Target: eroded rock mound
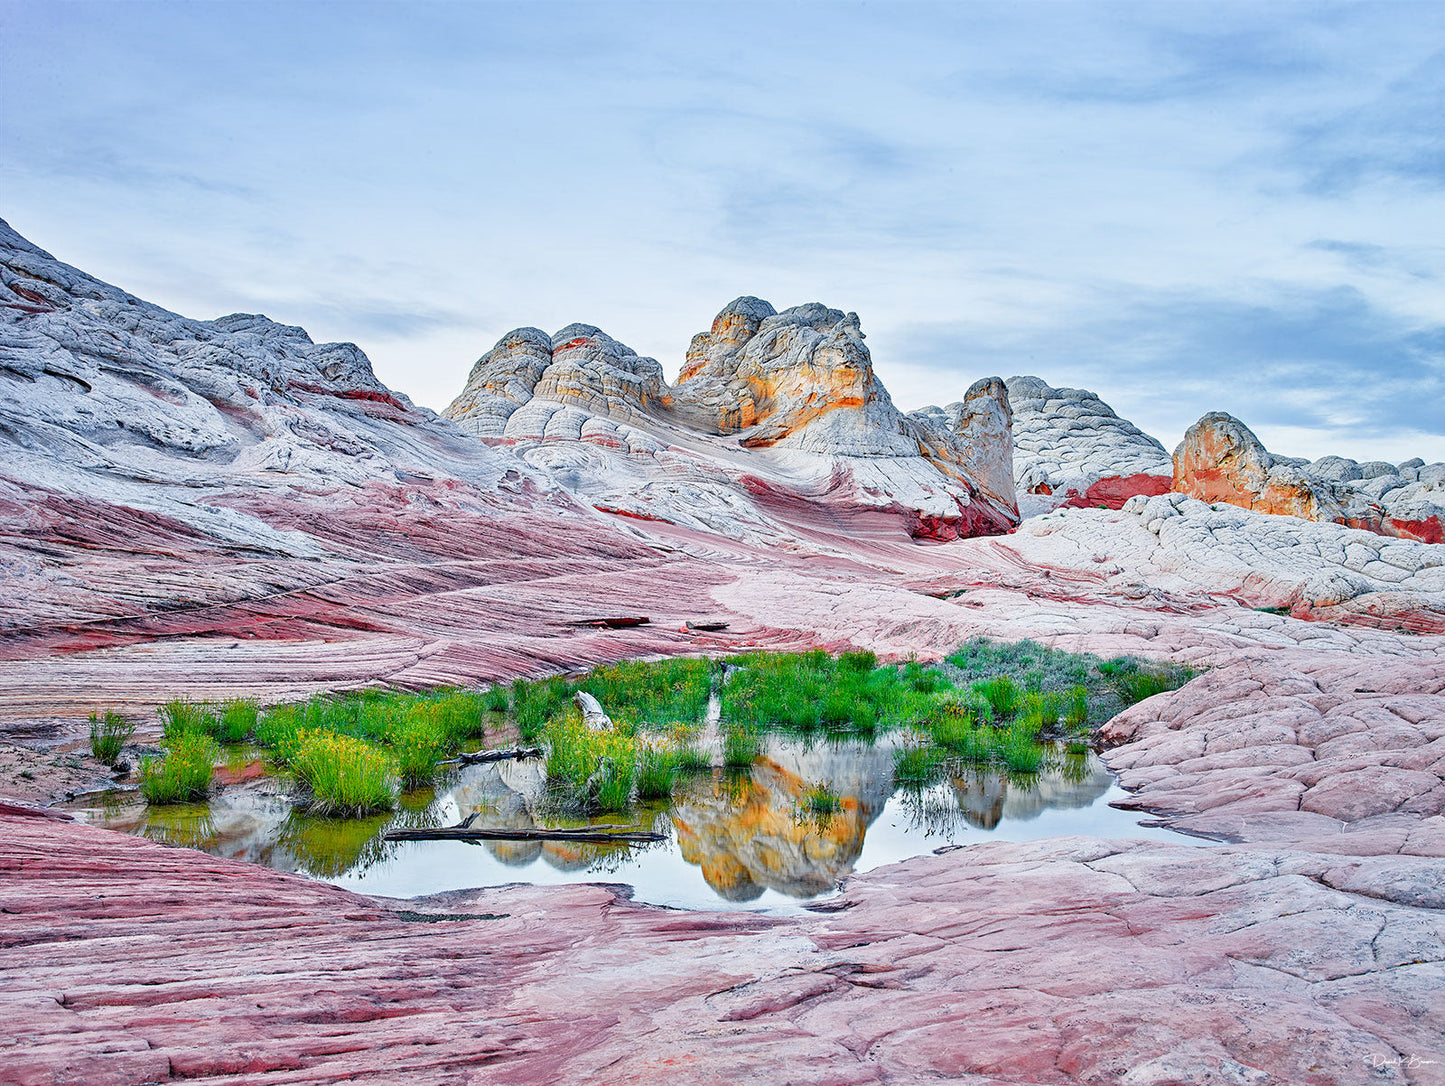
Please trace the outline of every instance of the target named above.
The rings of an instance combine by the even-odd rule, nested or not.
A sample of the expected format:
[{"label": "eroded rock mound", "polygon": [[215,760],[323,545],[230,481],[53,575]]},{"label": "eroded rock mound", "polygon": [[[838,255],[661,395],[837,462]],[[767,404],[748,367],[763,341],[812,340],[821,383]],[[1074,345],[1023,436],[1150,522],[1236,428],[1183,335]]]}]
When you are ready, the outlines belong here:
[{"label": "eroded rock mound", "polygon": [[204,535],[287,553],[316,553],[306,542],[237,509],[235,492],[315,495],[346,487],[395,485],[400,477],[433,477],[443,472],[492,490],[510,466],[493,453],[468,447],[459,433],[378,382],[363,351],[349,343],[314,344],[304,330],[247,313],[202,322],[178,316],[63,264],[0,223],[0,430],[5,452],[0,477],[18,485],[44,488],[75,499],[113,503],[172,518]]},{"label": "eroded rock mound", "polygon": [[1011,442],[1007,392],[997,378],[976,385],[949,419],[902,415],[874,372],[857,315],[810,303],[779,312],[762,299],[742,296],[720,311],[709,330],[694,337],[676,388],[666,386],[659,367],[589,325],[572,325],[551,337],[533,328],[512,331],[477,363],[463,392],[445,413],[479,437],[509,442],[523,458],[604,510],[746,538],[772,541],[861,512],[889,514],[914,537],[948,539],[1006,531],[1018,522],[1010,464]]},{"label": "eroded rock mound", "polygon": [[1417,459],[1397,466],[1382,462],[1360,463],[1333,455],[1313,462],[1272,455],[1250,429],[1232,415],[1216,412],[1205,415],[1187,431],[1174,456],[1172,490],[1209,502],[1223,502],[1264,513],[1291,515],[1309,520],[1329,522],[1434,544],[1445,541],[1445,464],[1427,465]]},{"label": "eroded rock mound", "polygon": [[629,447],[627,420],[640,420],[671,403],[661,367],[655,360],[641,356],[591,325],[571,324],[550,337],[536,328],[520,328],[506,334],[474,367],[464,390],[445,414],[478,436],[528,440],[586,440]]},{"label": "eroded rock mound", "polygon": [[[556,570],[587,568],[594,583],[652,551],[508,452],[487,447],[378,382],[364,353],[352,344],[315,344],[303,330],[248,313],[205,322],[178,316],[67,266],[0,223],[0,569],[0,649],[7,657],[180,640],[195,649],[192,671],[232,676],[253,640],[256,660],[276,657],[263,643],[301,645],[276,673],[291,681],[363,681],[449,654],[450,630],[473,628],[479,604],[464,595],[497,583],[497,574],[468,564],[546,561]],[[535,627],[539,615],[557,610],[536,597],[527,615],[491,606],[490,630]],[[348,639],[383,646],[340,667],[326,658]],[[477,671],[501,666],[474,643],[465,655]],[[513,587],[506,602],[513,605],[526,590]]]},{"label": "eroded rock mound", "polygon": [[1035,376],[1014,376],[1006,382],[1013,410],[1014,478],[1024,516],[1063,506],[1101,506],[1116,509],[1131,496],[1160,494],[1169,491],[1172,469],[1170,458],[1163,445],[1114,412],[1112,408],[1089,390],[1051,387]]},{"label": "eroded rock mound", "polygon": [[810,303],[762,318],[750,335],[747,328],[767,304],[752,298],[739,298],[724,309],[714,321],[714,331],[695,338],[689,352],[689,368],[679,380],[676,398],[715,416],[718,432],[740,432],[743,447],[786,446],[814,452],[861,456],[916,456],[917,446],[904,431],[904,422],[873,370],[857,315]]}]

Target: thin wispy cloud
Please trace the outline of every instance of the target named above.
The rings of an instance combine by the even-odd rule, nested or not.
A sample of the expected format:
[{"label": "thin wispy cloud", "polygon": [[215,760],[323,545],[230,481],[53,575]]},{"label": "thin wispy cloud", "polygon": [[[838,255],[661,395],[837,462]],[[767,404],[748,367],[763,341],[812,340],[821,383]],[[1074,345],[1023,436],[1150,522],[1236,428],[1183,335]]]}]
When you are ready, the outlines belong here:
[{"label": "thin wispy cloud", "polygon": [[1321,195],[1345,195],[1374,180],[1401,180],[1434,189],[1445,188],[1445,67],[1444,49],[1406,71],[1370,100],[1303,124],[1297,129],[1288,152],[1294,166],[1301,172],[1306,190]]},{"label": "thin wispy cloud", "polygon": [[1421,324],[1380,309],[1352,287],[1271,292],[1259,301],[1173,292],[1100,294],[1088,314],[1056,326],[1021,329],[996,339],[970,325],[926,325],[902,331],[896,347],[914,372],[936,372],[963,361],[971,372],[980,368],[1002,374],[1033,373],[1057,385],[1090,386],[1153,432],[1178,434],[1206,410],[1229,410],[1266,434],[1272,429],[1299,428],[1315,431],[1323,441],[1308,448],[1276,450],[1293,454],[1323,455],[1357,432],[1373,441],[1396,434],[1433,438],[1445,448],[1445,417],[1438,408],[1445,399],[1445,323]]},{"label": "thin wispy cloud", "polygon": [[[1395,427],[1405,455],[1445,456],[1445,440],[1425,406],[1437,390],[1442,254],[1421,228],[1445,217],[1440,121],[1445,8],[1430,3],[1038,3],[758,4],[537,3],[0,5],[0,170],[6,219],[60,258],[196,317],[256,308],[319,337],[358,340],[383,379],[436,408],[453,398],[474,359],[512,326],[592,322],[677,372],[689,339],[732,297],[752,292],[783,306],[815,299],[860,313],[880,373],[905,408],[987,373],[1034,371],[1057,384],[1089,384],[1170,444],[1197,415],[1216,407],[1342,453]],[[1273,375],[1247,399],[1238,394],[1254,373]]]}]

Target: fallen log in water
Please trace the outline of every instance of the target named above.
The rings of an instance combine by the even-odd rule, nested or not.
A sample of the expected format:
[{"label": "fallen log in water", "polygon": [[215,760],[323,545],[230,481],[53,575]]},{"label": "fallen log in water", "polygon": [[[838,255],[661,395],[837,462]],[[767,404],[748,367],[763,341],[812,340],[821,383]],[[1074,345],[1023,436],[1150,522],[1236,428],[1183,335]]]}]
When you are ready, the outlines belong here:
[{"label": "fallen log in water", "polygon": [[439,761],[438,765],[456,764],[461,765],[474,765],[514,759],[542,758],[545,753],[543,749],[534,747],[503,750],[493,750],[459,754],[455,757]]},{"label": "fallen log in water", "polygon": [[406,828],[388,831],[382,837],[388,841],[452,840],[509,840],[513,841],[546,840],[612,844],[653,843],[667,840],[667,835],[648,831],[637,831],[624,828],[592,827],[581,829],[548,829],[544,828],[516,829],[471,828],[465,824],[461,826],[437,828]]}]

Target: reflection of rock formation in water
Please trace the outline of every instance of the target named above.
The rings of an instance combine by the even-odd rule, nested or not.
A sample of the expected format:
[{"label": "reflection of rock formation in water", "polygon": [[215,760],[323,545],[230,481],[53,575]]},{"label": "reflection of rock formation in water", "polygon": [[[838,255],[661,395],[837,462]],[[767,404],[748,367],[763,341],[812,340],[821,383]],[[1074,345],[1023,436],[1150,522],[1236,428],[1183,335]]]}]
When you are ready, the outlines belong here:
[{"label": "reflection of rock formation in water", "polygon": [[[751,901],[770,888],[797,898],[827,892],[851,869],[862,849],[865,832],[891,795],[892,753],[887,746],[818,746],[808,749],[792,743],[775,745],[753,768],[750,775],[700,781],[676,803],[672,815],[683,859],[699,866],[708,884],[726,900]],[[841,797],[842,809],[829,818],[811,818],[799,812],[808,787],[823,782]]]},{"label": "reflection of rock formation in water", "polygon": [[[545,790],[545,767],[541,760],[506,761],[465,768],[446,797],[456,804],[458,816],[464,818],[474,813],[478,816],[473,825],[479,828],[510,829],[531,829],[538,825],[534,811]],[[508,866],[523,867],[535,861],[543,852],[542,842],[534,841],[488,841],[483,845],[495,859]]]},{"label": "reflection of rock formation in water", "polygon": [[[545,763],[539,759],[490,763],[465,769],[445,798],[456,805],[458,816],[462,818],[475,813],[474,828],[507,829],[533,829],[545,825],[546,775]],[[540,858],[555,869],[564,872],[586,871],[618,852],[618,846],[559,841],[486,841],[480,843],[500,863],[514,867],[526,867]],[[608,822],[627,821],[625,814],[608,815]]]},{"label": "reflection of rock formation in water", "polygon": [[1089,754],[1077,758],[1063,768],[1040,774],[1033,779],[1014,777],[1012,783],[1006,774],[997,770],[973,770],[954,778],[950,782],[961,815],[968,823],[983,829],[994,829],[1002,820],[1030,820],[1050,808],[1074,809],[1089,806],[1111,786],[1113,777],[1096,756]]},{"label": "reflection of rock formation in water", "polygon": [[983,829],[993,829],[1001,819],[1009,786],[1002,773],[995,770],[979,770],[960,777],[952,777],[951,784],[959,812],[968,823]]}]

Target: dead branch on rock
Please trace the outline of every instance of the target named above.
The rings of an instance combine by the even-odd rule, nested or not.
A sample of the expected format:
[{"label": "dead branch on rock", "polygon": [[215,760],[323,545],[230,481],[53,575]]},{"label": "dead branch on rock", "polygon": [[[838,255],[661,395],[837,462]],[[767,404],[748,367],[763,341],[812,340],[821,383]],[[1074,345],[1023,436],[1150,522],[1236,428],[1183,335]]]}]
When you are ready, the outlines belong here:
[{"label": "dead branch on rock", "polygon": [[519,760],[543,757],[545,752],[542,748],[533,747],[501,750],[491,750],[460,754],[455,757],[439,761],[437,765],[475,765],[515,759]]}]

